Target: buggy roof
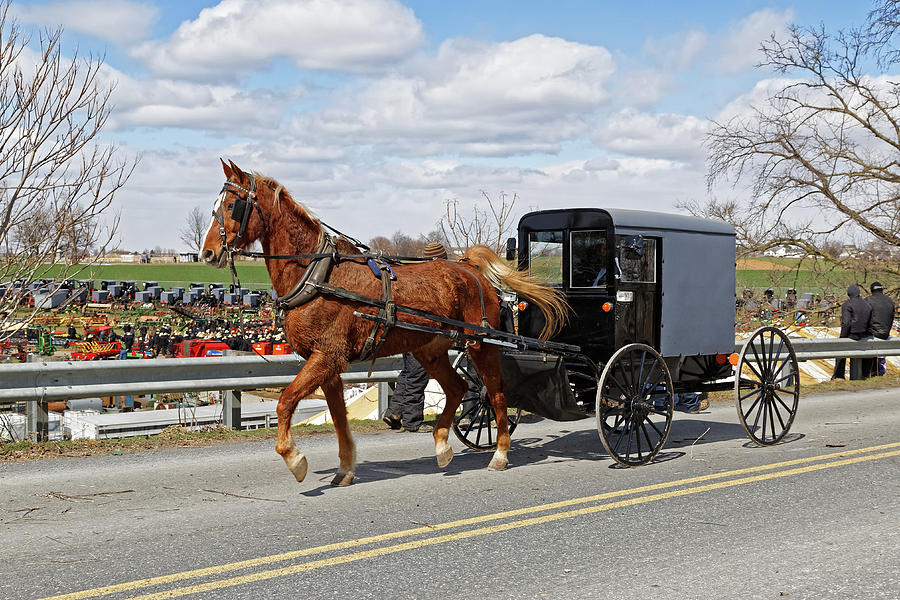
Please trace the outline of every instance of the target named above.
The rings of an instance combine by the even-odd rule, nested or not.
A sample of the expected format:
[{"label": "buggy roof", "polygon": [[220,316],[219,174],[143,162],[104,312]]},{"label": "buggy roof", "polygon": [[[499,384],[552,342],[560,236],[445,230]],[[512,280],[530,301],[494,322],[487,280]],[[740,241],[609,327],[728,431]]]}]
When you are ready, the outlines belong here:
[{"label": "buggy roof", "polygon": [[734,236],[735,232],[732,226],[722,221],[707,219],[685,215],[650,211],[623,209],[607,209],[616,227],[625,227],[641,229],[649,229],[692,232],[701,232],[711,234],[720,234]]},{"label": "buggy roof", "polygon": [[[571,208],[569,209],[554,209],[534,212],[524,215],[520,221],[520,226],[527,223],[526,227],[538,227],[551,226],[550,222],[557,226],[582,228],[600,226],[611,218],[615,227],[632,229],[702,233],[706,234],[734,236],[735,232],[733,226],[721,221],[671,213],[627,209]],[[593,214],[598,222],[592,224]]]}]

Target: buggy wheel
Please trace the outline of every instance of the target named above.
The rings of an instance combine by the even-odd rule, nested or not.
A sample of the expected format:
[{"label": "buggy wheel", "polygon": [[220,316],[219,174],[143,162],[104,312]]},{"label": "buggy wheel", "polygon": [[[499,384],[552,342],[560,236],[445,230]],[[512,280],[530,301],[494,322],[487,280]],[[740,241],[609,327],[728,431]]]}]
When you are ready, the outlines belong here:
[{"label": "buggy wheel", "polygon": [[796,415],[799,401],[799,371],[795,352],[789,339],[780,329],[768,326],[757,329],[749,338],[740,353],[735,378],[735,401],[740,422],[750,439],[760,445],[772,445],[782,440],[789,430]]},{"label": "buggy wheel", "polygon": [[[460,414],[454,417],[452,428],[454,433],[465,446],[479,451],[491,451],[496,449],[497,444],[495,424],[496,414],[494,409],[483,390],[474,404]],[[467,352],[461,352],[453,362],[454,369],[461,375],[468,385],[476,385],[482,387],[480,379],[476,381],[466,368],[468,363],[461,360],[468,357]],[[509,435],[513,435],[521,415],[521,408],[515,408],[513,414],[507,414]]]},{"label": "buggy wheel", "polygon": [[596,399],[597,427],[604,447],[614,460],[623,465],[633,467],[649,463],[664,446],[670,431],[674,406],[674,387],[670,371],[659,353],[649,346],[635,343],[623,347],[612,356],[601,373]]}]

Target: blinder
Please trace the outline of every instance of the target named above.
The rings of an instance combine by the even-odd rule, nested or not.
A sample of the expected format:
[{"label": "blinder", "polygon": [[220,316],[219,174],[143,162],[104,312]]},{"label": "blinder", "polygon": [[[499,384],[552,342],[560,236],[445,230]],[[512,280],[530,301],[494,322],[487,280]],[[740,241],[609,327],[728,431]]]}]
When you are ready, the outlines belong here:
[{"label": "blinder", "polygon": [[237,197],[234,202],[231,213],[231,219],[232,219],[239,223],[244,223],[244,219],[249,215],[244,214],[250,209],[250,205],[247,199],[239,197]]},{"label": "blinder", "polygon": [[[253,208],[256,207],[262,218],[262,213],[256,201],[256,185],[255,178],[251,177],[249,189],[229,181],[224,182],[220,197],[220,201],[217,206],[218,210],[213,210],[213,216],[218,223],[223,246],[227,249],[238,241],[245,233]],[[229,191],[234,195],[234,200],[229,217],[239,224],[239,231],[229,244],[226,237],[224,217],[225,213],[225,206],[224,199]]]}]

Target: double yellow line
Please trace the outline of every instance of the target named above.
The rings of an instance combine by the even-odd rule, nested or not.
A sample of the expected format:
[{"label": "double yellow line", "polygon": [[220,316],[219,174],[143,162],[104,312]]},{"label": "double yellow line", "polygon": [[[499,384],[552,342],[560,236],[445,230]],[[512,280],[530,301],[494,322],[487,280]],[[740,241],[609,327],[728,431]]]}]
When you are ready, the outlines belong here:
[{"label": "double yellow line", "polygon": [[[900,442],[759,466],[615,491],[421,527],[414,528],[209,567],[132,581],[49,597],[41,600],[77,600],[144,589],[194,579],[226,575],[245,569],[283,562],[299,558],[357,548],[404,538],[420,537],[409,541],[360,550],[296,564],[130,597],[130,600],[160,600],[246,584],[434,545],[596,513],[604,511],[790,476],[900,455]],[[437,535],[436,532],[465,528],[474,525],[479,527]],[[624,496],[632,497],[610,502],[605,501]],[[536,513],[549,514],[519,518]],[[579,508],[560,510],[579,505],[586,505]],[[505,521],[489,525],[493,521]]]}]

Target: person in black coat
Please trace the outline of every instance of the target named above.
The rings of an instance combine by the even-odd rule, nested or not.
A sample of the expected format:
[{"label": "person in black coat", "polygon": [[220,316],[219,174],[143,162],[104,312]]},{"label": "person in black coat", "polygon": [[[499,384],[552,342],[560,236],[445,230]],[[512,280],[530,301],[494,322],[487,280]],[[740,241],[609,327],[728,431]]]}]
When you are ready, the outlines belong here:
[{"label": "person in black coat", "polygon": [[[872,311],[869,333],[876,338],[885,340],[889,338],[895,314],[895,305],[892,299],[884,294],[882,284],[876,281],[872,283],[870,287],[871,295],[865,299]],[[886,371],[886,357],[877,357],[872,364],[872,375],[883,375]]]},{"label": "person in black coat", "polygon": [[[847,290],[848,300],[841,305],[841,324],[840,337],[859,340],[868,335],[872,316],[872,307],[860,297],[860,287],[854,284],[849,286]],[[850,380],[864,379],[872,369],[866,359],[852,359],[850,361]],[[843,379],[845,374],[846,358],[837,358],[832,379]]]}]

